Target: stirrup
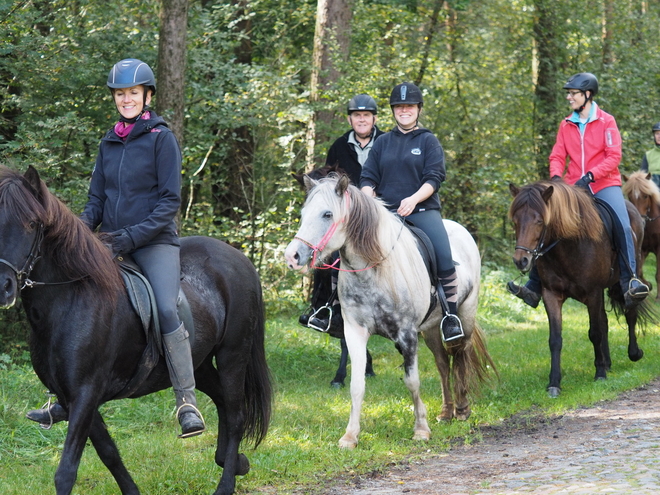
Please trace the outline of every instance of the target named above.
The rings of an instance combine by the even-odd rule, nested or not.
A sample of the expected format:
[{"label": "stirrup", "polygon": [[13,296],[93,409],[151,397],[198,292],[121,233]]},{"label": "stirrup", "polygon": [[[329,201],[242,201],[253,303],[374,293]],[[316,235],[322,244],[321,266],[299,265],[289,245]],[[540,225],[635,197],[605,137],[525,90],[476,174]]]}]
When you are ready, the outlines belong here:
[{"label": "stirrup", "polygon": [[192,411],[183,411],[183,413],[191,413],[196,414],[202,423],[202,429],[198,430],[193,430],[187,433],[182,432],[181,434],[176,437],[181,438],[187,438],[199,435],[203,433],[206,429],[205,425],[205,421],[202,414],[196,406],[188,403],[184,403],[177,409],[176,414],[177,420],[179,419],[179,415],[182,409],[188,407],[192,409]]},{"label": "stirrup", "polygon": [[[332,307],[327,304],[320,307],[316,310],[310,315],[306,326],[320,332],[325,333],[329,332],[332,320],[333,312]],[[321,326],[314,323],[314,321],[319,321],[323,318],[316,318],[317,314],[323,310],[327,310],[328,312],[327,326],[325,329]]]},{"label": "stirrup", "polygon": [[[446,313],[441,322],[440,327],[441,332],[442,336],[444,342],[448,342],[465,336],[461,320],[456,314]],[[449,322],[453,319],[458,322],[458,327],[460,332],[453,336],[446,338],[443,329],[444,322],[449,318]]]}]

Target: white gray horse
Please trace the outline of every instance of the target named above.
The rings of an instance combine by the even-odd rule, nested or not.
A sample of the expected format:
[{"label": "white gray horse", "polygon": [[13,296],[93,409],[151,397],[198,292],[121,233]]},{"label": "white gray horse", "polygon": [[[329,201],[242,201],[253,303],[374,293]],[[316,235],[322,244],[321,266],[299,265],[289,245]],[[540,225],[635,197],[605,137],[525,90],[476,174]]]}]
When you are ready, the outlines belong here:
[{"label": "white gray horse", "polygon": [[404,381],[412,396],[415,418],[414,439],[429,440],[431,431],[428,425],[426,408],[419,395],[420,383],[418,371],[418,333],[423,332],[425,342],[433,353],[441,377],[443,404],[438,420],[467,419],[471,412],[467,393],[486,379],[494,367],[485,345],[484,336],[476,320],[480,282],[480,253],[471,235],[460,224],[444,219],[455,261],[459,284],[459,314],[465,334],[463,338],[444,343],[439,326],[443,316],[440,303],[428,315],[433,287],[415,238],[399,217],[391,213],[379,200],[369,197],[350,184],[347,176],[324,178],[317,182],[307,178],[308,196],[302,211],[299,231],[286,250],[285,255],[289,268],[300,270],[308,265],[317,266],[333,251],[340,250],[341,266],[338,278],[338,292],[345,328],[345,335],[352,365],[350,389],[352,405],[346,432],[339,442],[339,447],[352,448],[357,445],[360,428],[360,416],[365,388],[366,345],[370,335],[377,334],[392,340],[404,359]]}]

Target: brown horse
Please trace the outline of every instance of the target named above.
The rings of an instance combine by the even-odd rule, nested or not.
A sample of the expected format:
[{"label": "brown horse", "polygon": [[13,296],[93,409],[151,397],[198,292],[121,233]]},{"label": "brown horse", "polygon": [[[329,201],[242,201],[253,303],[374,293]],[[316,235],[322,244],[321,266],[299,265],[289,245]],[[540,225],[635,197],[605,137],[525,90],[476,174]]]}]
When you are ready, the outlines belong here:
[{"label": "brown horse", "polygon": [[[520,272],[528,272],[535,263],[542,282],[542,295],[549,322],[551,362],[548,390],[550,397],[556,397],[560,394],[561,371],[560,358],[562,346],[562,305],[570,297],[586,305],[589,313],[589,338],[594,347],[596,372],[595,379],[605,379],[611,366],[608,338],[608,322],[604,300],[604,289],[608,289],[609,298],[617,313],[625,313],[629,334],[628,356],[633,362],[642,359],[643,351],[638,347],[635,330],[638,319],[654,319],[645,303],[626,312],[623,294],[619,282],[619,267],[615,250],[593,199],[587,192],[560,181],[542,181],[519,188],[510,183],[510,191],[514,197],[509,213],[515,227],[516,245],[513,261]],[[633,234],[637,241],[643,237],[643,220],[632,204],[627,203]],[[635,243],[639,267],[639,243]]]},{"label": "brown horse", "polygon": [[[636,208],[645,221],[644,237],[641,249],[641,263],[638,267],[639,275],[643,280],[643,265],[649,253],[653,253],[656,258],[656,288],[660,288],[660,265],[657,260],[660,260],[660,190],[657,186],[651,179],[651,174],[641,171],[633,173],[630,177],[624,176],[623,192]],[[656,296],[656,300],[660,300],[660,289]],[[646,283],[651,287],[647,281]]]}]

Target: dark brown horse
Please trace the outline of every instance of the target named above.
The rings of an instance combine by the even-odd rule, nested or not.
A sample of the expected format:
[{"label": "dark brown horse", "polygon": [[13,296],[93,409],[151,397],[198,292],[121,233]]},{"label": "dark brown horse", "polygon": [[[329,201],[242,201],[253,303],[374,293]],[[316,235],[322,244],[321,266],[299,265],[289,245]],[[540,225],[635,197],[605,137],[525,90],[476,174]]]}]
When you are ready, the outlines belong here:
[{"label": "dark brown horse", "polygon": [[[623,192],[631,202],[637,209],[645,221],[644,237],[641,248],[641,263],[638,269],[640,278],[643,278],[643,265],[649,253],[654,253],[656,260],[656,289],[660,289],[660,254],[660,190],[657,186],[651,179],[651,174],[645,172],[639,171],[634,173],[629,177],[624,176],[625,182],[623,186]],[[658,290],[656,296],[656,301],[660,301],[660,290]],[[647,281],[647,285],[651,286]]]},{"label": "dark brown horse", "polygon": [[[99,411],[102,403],[125,396],[135,398],[170,387],[169,375],[162,359],[140,383],[132,382],[147,343],[140,319],[133,310],[117,266],[109,251],[87,227],[50,193],[34,168],[30,167],[24,176],[0,166],[0,308],[12,307],[20,294],[32,331],[30,339],[32,365],[43,384],[57,396],[58,401],[68,413],[69,424],[60,462],[55,475],[56,494],[69,495],[74,486],[82,453],[89,439],[124,495],[138,495],[139,490],[124,465]],[[264,437],[270,420],[272,388],[264,351],[264,314],[260,281],[252,264],[241,252],[217,240],[204,237],[188,237],[181,240],[182,287],[192,310],[195,332],[192,350],[197,388],[209,396],[216,406],[220,421],[214,462],[225,468],[214,495],[232,494],[235,488],[235,476],[249,472],[249,461],[239,450],[242,439],[251,438],[257,446]],[[127,383],[133,383],[130,394],[126,392]]]},{"label": "dark brown horse", "polygon": [[[619,269],[616,254],[593,199],[587,192],[559,181],[542,181],[519,188],[510,184],[510,192],[515,197],[508,212],[515,226],[516,246],[513,261],[520,272],[528,272],[535,263],[543,285],[542,295],[549,322],[551,363],[548,392],[551,397],[557,397],[561,391],[562,305],[570,297],[586,305],[589,313],[589,338],[594,347],[596,372],[595,379],[605,379],[611,364],[608,336],[608,319],[605,309],[604,290],[609,289],[610,300],[617,313],[623,313],[625,305],[619,282]],[[638,347],[635,330],[638,317],[652,319],[643,302],[641,306],[624,312],[629,334],[628,356],[633,362],[642,359],[643,351]],[[643,220],[632,204],[628,203],[628,210],[634,235],[639,240],[643,235]],[[639,262],[639,243],[636,247]]]}]

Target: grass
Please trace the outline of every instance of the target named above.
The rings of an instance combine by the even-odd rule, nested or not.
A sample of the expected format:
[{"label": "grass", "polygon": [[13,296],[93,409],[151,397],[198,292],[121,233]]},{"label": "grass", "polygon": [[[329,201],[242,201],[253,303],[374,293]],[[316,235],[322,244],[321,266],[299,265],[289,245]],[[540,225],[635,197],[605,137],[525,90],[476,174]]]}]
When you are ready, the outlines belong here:
[{"label": "grass", "polygon": [[[445,453],[456,439],[469,442],[479,439],[478,426],[497,423],[514,414],[531,410],[554,414],[610,398],[660,376],[660,328],[649,328],[638,338],[646,356],[635,364],[627,359],[627,332],[623,323],[610,316],[610,342],[613,365],[607,381],[594,382],[593,351],[587,335],[587,314],[583,306],[572,301],[565,304],[562,395],[557,399],[549,399],[545,390],[549,374],[548,328],[543,307],[533,310],[504,292],[504,283],[512,274],[493,270],[484,275],[479,319],[488,337],[489,350],[500,372],[500,380],[484,390],[473,403],[473,414],[468,422],[431,423],[433,438],[425,443],[411,441],[413,420],[409,395],[402,379],[401,358],[390,342],[375,336],[369,343],[377,376],[368,380],[362,419],[362,432],[358,447],[352,451],[339,450],[336,443],[343,434],[350,409],[349,390],[329,387],[339,359],[338,341],[297,325],[297,313],[269,318],[267,330],[267,353],[276,388],[274,415],[268,436],[257,450],[245,450],[253,467],[248,475],[238,478],[237,493],[312,493],[324,484],[335,483],[343,477],[383,470],[394,464]],[[170,390],[135,400],[116,401],[102,406],[102,412],[127,466],[144,494],[212,494],[222,471],[213,462],[217,421],[212,403],[200,394],[200,403],[211,433],[183,441],[177,439],[172,394]],[[0,365],[0,494],[54,493],[53,479],[67,431],[62,423],[47,432],[24,418],[25,412],[44,403],[44,390],[29,366]],[[114,481],[89,444],[82,458],[74,495],[102,495],[119,493]],[[420,349],[420,370],[423,397],[432,418],[440,412],[440,386],[430,352],[422,345]]]}]

